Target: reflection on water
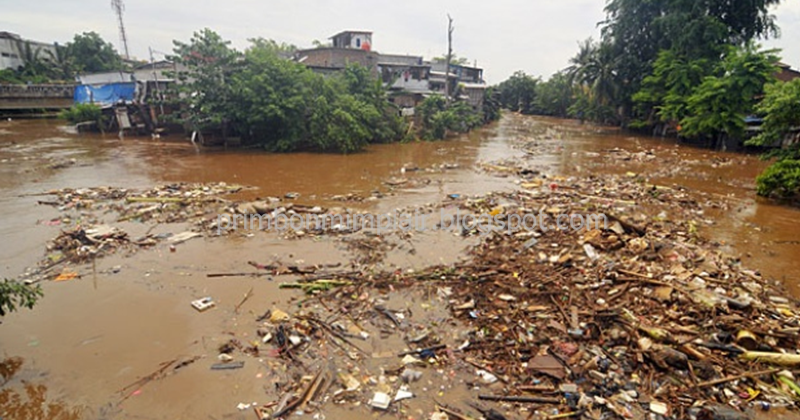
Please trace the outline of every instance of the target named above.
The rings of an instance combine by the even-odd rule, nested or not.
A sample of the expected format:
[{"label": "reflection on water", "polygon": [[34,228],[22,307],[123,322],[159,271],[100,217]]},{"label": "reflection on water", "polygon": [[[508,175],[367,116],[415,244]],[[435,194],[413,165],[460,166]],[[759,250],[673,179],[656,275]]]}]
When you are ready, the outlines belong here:
[{"label": "reflection on water", "polygon": [[31,381],[19,380],[19,384],[12,383],[20,372],[23,365],[23,359],[19,357],[12,357],[0,362],[0,375],[3,379],[2,389],[0,389],[0,418],[4,420],[73,420],[80,419],[84,411],[80,408],[70,407],[62,401],[49,401],[47,395],[47,388],[44,384]]}]

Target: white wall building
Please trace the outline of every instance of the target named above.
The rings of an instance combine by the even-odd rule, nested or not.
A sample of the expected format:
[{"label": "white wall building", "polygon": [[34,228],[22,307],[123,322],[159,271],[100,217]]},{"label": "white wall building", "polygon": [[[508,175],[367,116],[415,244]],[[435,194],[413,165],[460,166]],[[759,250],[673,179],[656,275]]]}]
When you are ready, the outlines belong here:
[{"label": "white wall building", "polygon": [[8,32],[0,32],[0,70],[11,69],[16,69],[25,65],[25,50],[28,44],[33,54],[38,56],[41,60],[50,60],[52,55],[56,55],[56,45],[23,39],[18,35]]},{"label": "white wall building", "polygon": [[372,47],[372,32],[364,31],[345,31],[331,37],[333,48],[358,49],[360,50],[371,51]]}]

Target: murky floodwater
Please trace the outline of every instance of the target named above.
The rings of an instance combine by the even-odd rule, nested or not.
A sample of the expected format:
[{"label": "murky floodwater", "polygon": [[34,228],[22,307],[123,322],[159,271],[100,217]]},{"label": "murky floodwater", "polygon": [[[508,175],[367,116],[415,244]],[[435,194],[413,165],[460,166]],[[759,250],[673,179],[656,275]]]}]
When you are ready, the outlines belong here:
[{"label": "murky floodwater", "polygon": [[[2,276],[14,277],[43,257],[45,242],[58,234],[60,228],[43,222],[59,216],[55,209],[37,205],[37,194],[51,189],[101,186],[146,187],[167,182],[225,182],[256,186],[248,198],[299,193],[302,204],[343,205],[332,198],[350,193],[369,198],[378,190],[385,198],[348,204],[375,212],[441,200],[448,194],[475,194],[513,188],[513,180],[489,176],[473,169],[476,164],[519,156],[524,152],[510,147],[518,139],[532,139],[544,147],[530,165],[549,174],[583,175],[633,172],[658,185],[681,185],[719,197],[727,196],[734,206],[702,216],[703,233],[729,245],[747,265],[783,282],[800,297],[800,211],[755,198],[753,179],[766,165],[756,157],[715,152],[676,145],[673,141],[640,137],[569,121],[507,115],[499,123],[453,141],[373,146],[363,153],[347,156],[312,154],[271,155],[255,151],[206,151],[179,140],[129,140],[71,133],[55,121],[0,121],[0,221]],[[33,311],[23,311],[5,317],[0,328],[0,346],[7,361],[1,365],[0,413],[11,419],[78,418],[252,418],[252,412],[237,412],[236,403],[263,400],[275,362],[249,363],[241,372],[210,374],[206,366],[191,366],[181,373],[153,382],[128,400],[119,391],[167,361],[190,356],[216,357],[216,346],[231,336],[245,338],[254,331],[253,315],[274,307],[290,310],[289,297],[297,294],[279,290],[275,282],[254,278],[206,279],[206,272],[242,271],[243,262],[281,260],[321,265],[349,259],[348,252],[332,240],[285,242],[272,237],[208,239],[186,243],[174,254],[159,248],[129,257],[113,256],[97,261],[96,273],[71,282],[43,284],[46,296]],[[392,255],[389,260],[401,270],[456,260],[467,243],[448,235],[430,233],[414,238],[415,252]],[[197,314],[187,302],[203,296],[215,296],[219,311]],[[383,182],[400,174],[403,167],[420,169],[405,174],[416,187],[394,191]],[[419,296],[404,303],[427,318],[447,316],[431,310]],[[372,342],[374,355],[389,353],[397,343]],[[232,309],[252,287],[253,297],[236,316]],[[333,407],[327,418],[348,418],[347,412]],[[434,389],[445,384],[433,379]],[[377,371],[381,361],[369,363]],[[427,402],[436,395],[417,398]]]}]

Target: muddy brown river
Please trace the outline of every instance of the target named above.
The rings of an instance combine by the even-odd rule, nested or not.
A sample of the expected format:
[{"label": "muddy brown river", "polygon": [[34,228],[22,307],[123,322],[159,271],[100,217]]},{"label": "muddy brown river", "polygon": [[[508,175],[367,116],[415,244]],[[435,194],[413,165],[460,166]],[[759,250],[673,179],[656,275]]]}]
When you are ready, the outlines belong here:
[{"label": "muddy brown river", "polygon": [[[44,258],[46,242],[59,234],[58,211],[38,204],[39,194],[53,189],[110,186],[143,188],[171,182],[224,182],[258,187],[239,195],[242,199],[299,193],[298,203],[329,206],[341,204],[335,198],[352,194],[376,198],[348,205],[373,212],[440,201],[451,194],[472,195],[515,188],[514,179],[491,176],[475,169],[480,164],[518,157],[526,152],[512,146],[527,139],[537,151],[530,168],[554,175],[627,174],[646,177],[652,184],[683,186],[734,202],[730,208],[699,216],[700,232],[724,245],[746,265],[784,283],[797,298],[800,291],[800,211],[755,197],[754,178],[767,165],[755,156],[718,152],[678,145],[674,140],[643,137],[570,121],[506,114],[497,124],[445,142],[378,145],[355,155],[295,154],[278,155],[249,150],[202,150],[179,138],[118,140],[115,136],[78,135],[54,120],[0,121],[0,236],[0,259],[3,277],[14,278]],[[186,242],[174,254],[161,246],[129,256],[115,255],[98,260],[91,274],[73,281],[43,284],[45,297],[32,311],[24,310],[4,317],[0,326],[0,349],[6,361],[0,364],[0,413],[3,419],[253,419],[253,411],[238,411],[237,403],[266,402],[280,362],[264,359],[249,361],[242,370],[216,373],[198,364],[127,394],[124,388],[176,357],[216,358],[218,345],[231,335],[245,339],[253,335],[252,316],[278,306],[288,311],[294,291],[279,290],[276,281],[254,278],[208,279],[205,273],[242,271],[245,261],[283,260],[316,265],[347,261],[351,256],[332,240],[287,241],[271,236],[204,239]],[[389,253],[386,266],[406,270],[457,261],[472,242],[441,233],[422,233],[413,239],[414,252]],[[426,418],[424,409],[448,383],[449,372],[431,372],[423,395],[408,405],[407,418]],[[427,321],[438,322],[447,317],[445,309],[431,308],[422,296],[398,296],[397,304],[413,308]],[[372,341],[372,357],[364,368],[379,371],[385,354],[390,358],[402,341]],[[350,406],[328,406],[313,419],[353,418]],[[217,311],[196,313],[187,302],[205,296],[215,296]],[[402,168],[412,187],[389,189],[384,181],[401,175]],[[231,309],[252,288],[253,296],[237,315]],[[126,229],[137,231],[133,222]]]}]

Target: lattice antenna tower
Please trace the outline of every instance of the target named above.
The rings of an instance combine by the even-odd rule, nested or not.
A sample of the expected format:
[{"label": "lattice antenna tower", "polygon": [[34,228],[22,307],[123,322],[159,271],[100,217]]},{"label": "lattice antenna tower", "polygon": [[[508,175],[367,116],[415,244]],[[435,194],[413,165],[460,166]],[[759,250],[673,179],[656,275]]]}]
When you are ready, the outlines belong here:
[{"label": "lattice antenna tower", "polygon": [[113,9],[117,16],[121,42],[124,50],[125,58],[129,60],[129,53],[126,33],[123,20],[123,15],[125,7],[123,1],[124,0],[111,0],[111,5]]}]

